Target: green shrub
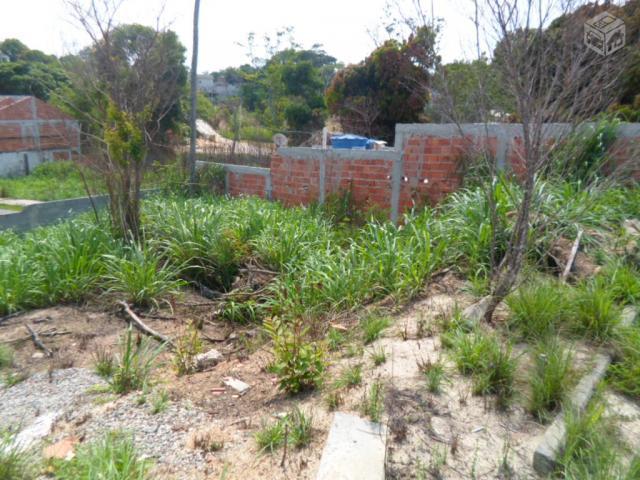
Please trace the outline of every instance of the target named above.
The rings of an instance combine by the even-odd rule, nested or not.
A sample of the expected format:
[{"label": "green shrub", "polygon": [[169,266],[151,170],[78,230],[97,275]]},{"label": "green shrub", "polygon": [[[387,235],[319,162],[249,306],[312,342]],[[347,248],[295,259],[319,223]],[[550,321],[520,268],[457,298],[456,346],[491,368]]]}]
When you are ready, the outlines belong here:
[{"label": "green shrub", "polygon": [[153,347],[153,341],[147,337],[134,338],[132,327],[130,326],[121,340],[119,353],[116,358],[116,365],[112,376],[109,382],[114,393],[125,394],[133,390],[139,390],[146,386],[148,382],[148,378],[154,366],[154,362],[163,349],[163,345]]},{"label": "green shrub", "polygon": [[107,271],[105,279],[108,292],[119,295],[124,295],[127,301],[139,306],[158,305],[158,301],[164,298],[178,293],[183,281],[177,278],[181,269],[175,267],[165,261],[158,254],[149,247],[133,244],[125,249],[123,256],[117,256],[111,255],[105,256]]},{"label": "green shrub", "polygon": [[150,473],[151,463],[141,458],[136,449],[131,438],[121,432],[109,432],[100,439],[79,447],[73,459],[69,461],[58,462],[55,468],[55,478],[61,480],[142,480],[151,479]]},{"label": "green shrub", "polygon": [[15,444],[15,435],[8,431],[0,430],[0,479],[13,480],[33,480],[38,478],[37,465],[38,460],[32,453],[21,447]]},{"label": "green shrub", "polygon": [[573,329],[576,333],[596,341],[605,341],[611,338],[620,320],[621,311],[615,302],[612,291],[607,287],[596,282],[587,282],[580,285],[579,286],[573,299],[572,320],[573,324]]},{"label": "green shrub", "polygon": [[510,309],[510,313],[507,323],[508,328],[517,331],[525,340],[532,340],[541,339],[562,329],[564,323],[567,319],[570,306],[568,299],[567,287],[557,281],[549,280],[540,280],[524,284],[508,297],[506,302]]},{"label": "green shrub", "polygon": [[298,322],[291,326],[281,321],[282,320],[265,320],[264,325],[265,330],[272,340],[275,358],[272,368],[279,378],[279,385],[282,390],[292,394],[305,390],[316,388],[320,385],[326,368],[325,351],[322,345],[313,342],[308,339],[308,330]]},{"label": "green shrub", "polygon": [[544,421],[548,420],[561,406],[565,398],[566,393],[570,387],[569,382],[572,366],[572,353],[564,349],[558,338],[550,338],[536,346],[533,352],[534,368],[530,371],[529,380],[531,391],[528,408],[531,413],[537,418]]}]

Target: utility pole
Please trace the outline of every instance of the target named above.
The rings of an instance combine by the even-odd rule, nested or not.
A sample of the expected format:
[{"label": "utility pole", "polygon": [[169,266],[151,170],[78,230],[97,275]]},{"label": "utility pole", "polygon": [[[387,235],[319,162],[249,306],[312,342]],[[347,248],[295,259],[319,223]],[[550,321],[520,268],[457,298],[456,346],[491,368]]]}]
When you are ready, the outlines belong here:
[{"label": "utility pole", "polygon": [[191,76],[191,101],[190,124],[191,135],[190,138],[189,164],[189,190],[192,195],[195,189],[196,173],[196,141],[197,133],[196,129],[197,107],[197,71],[198,49],[198,35],[199,13],[200,0],[195,0],[194,10],[193,31],[193,44],[192,53]]}]

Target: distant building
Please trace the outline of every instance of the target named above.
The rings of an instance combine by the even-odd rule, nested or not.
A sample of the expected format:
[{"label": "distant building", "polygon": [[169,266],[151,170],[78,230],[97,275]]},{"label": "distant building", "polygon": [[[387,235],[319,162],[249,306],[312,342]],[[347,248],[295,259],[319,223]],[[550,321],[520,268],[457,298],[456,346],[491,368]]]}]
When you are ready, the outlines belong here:
[{"label": "distant building", "polygon": [[0,53],[0,63],[3,63],[10,62],[10,57],[2,52],[1,50]]},{"label": "distant building", "polygon": [[214,79],[211,74],[200,74],[197,78],[197,89],[203,93],[212,101],[229,98],[240,94],[240,85],[228,83],[224,78]]},{"label": "distant building", "polygon": [[80,127],[79,122],[58,109],[32,96],[12,96],[0,95],[0,176],[15,176],[29,174],[34,167],[44,162],[77,158],[80,153]]}]

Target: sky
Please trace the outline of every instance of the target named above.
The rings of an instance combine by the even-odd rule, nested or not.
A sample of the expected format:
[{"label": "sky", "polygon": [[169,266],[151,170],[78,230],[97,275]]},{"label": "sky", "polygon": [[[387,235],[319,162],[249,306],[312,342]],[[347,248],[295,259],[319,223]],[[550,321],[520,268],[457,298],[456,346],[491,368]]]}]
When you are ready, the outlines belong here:
[{"label": "sky", "polygon": [[[387,0],[324,0],[320,1],[296,0],[201,0],[198,72],[214,71],[247,63],[246,48],[238,44],[245,44],[249,33],[254,31],[258,39],[265,34],[272,34],[286,26],[293,26],[295,40],[306,48],[321,43],[326,52],[346,64],[359,62],[375,48],[375,32],[382,32],[383,10]],[[16,37],[30,48],[57,55],[74,53],[89,43],[89,38],[73,19],[63,0],[0,0],[2,5],[0,23],[0,39]],[[119,23],[136,23],[155,25],[160,13],[160,25],[175,31],[186,48],[189,65],[192,39],[193,0],[124,0],[116,18]],[[430,15],[432,1],[434,15],[441,20],[440,53],[445,61],[472,57],[474,33],[470,17],[473,12],[471,0],[421,0]],[[397,0],[407,4],[403,9],[406,14],[412,13],[411,0]],[[384,40],[384,36],[378,33],[376,38]]]}]

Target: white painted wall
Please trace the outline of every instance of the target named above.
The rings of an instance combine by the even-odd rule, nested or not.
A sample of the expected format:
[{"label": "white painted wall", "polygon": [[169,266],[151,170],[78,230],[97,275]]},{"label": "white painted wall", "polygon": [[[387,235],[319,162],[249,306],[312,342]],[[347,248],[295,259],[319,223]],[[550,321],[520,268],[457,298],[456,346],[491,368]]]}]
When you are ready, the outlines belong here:
[{"label": "white painted wall", "polygon": [[32,172],[35,167],[44,161],[50,160],[54,157],[52,152],[37,152],[31,151],[29,152],[16,152],[0,153],[0,177],[4,177],[21,176],[25,175],[25,168],[24,155],[27,155],[29,167],[29,171]]}]

